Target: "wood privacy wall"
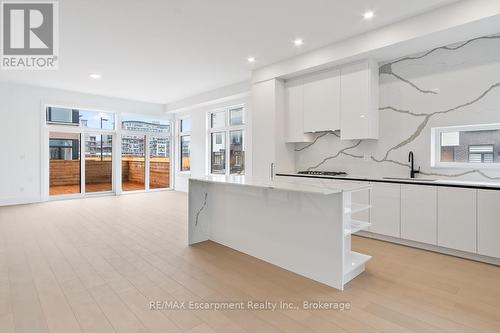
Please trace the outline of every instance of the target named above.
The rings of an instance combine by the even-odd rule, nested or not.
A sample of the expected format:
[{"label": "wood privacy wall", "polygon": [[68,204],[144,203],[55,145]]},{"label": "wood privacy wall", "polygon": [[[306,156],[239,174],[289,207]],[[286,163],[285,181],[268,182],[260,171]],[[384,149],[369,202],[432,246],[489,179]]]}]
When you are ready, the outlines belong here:
[{"label": "wood privacy wall", "polygon": [[150,188],[164,188],[169,187],[170,175],[169,171],[170,171],[170,162],[163,162],[152,160],[150,162]]},{"label": "wood privacy wall", "polygon": [[[80,160],[50,160],[50,186],[56,186],[79,185],[80,181]],[[112,173],[112,161],[87,160],[85,174],[87,184],[106,183],[111,181]],[[170,165],[169,161],[158,161],[153,158],[150,162],[150,188],[164,188],[169,186],[170,173],[169,175]],[[144,183],[145,166],[143,161],[122,160],[122,180],[126,182],[140,183]]]},{"label": "wood privacy wall", "polygon": [[112,181],[112,160],[106,160],[102,161],[98,160],[85,160],[85,180],[86,184],[111,183]]},{"label": "wood privacy wall", "polygon": [[50,186],[79,185],[80,181],[80,160],[50,160]]},{"label": "wood privacy wall", "polygon": [[122,160],[122,181],[127,182],[139,183],[143,184],[145,180],[145,161]]}]

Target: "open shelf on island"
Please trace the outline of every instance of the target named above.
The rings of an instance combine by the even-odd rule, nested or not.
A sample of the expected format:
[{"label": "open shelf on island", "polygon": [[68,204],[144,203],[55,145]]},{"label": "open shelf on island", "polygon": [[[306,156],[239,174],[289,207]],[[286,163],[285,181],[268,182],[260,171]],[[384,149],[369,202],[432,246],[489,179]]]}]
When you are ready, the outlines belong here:
[{"label": "open shelf on island", "polygon": [[365,267],[365,263],[372,258],[371,256],[359,253],[354,251],[350,251],[350,252],[345,254],[344,267],[344,283],[347,283],[362,272],[364,271]]},{"label": "open shelf on island", "polygon": [[357,232],[363,230],[365,230],[371,226],[372,224],[368,222],[352,219],[350,225],[347,226],[344,231],[344,235],[349,235]]},{"label": "open shelf on island", "polygon": [[373,206],[369,205],[356,203],[351,203],[351,207],[346,207],[345,209],[345,213],[348,213],[353,214],[366,210],[370,209]]}]

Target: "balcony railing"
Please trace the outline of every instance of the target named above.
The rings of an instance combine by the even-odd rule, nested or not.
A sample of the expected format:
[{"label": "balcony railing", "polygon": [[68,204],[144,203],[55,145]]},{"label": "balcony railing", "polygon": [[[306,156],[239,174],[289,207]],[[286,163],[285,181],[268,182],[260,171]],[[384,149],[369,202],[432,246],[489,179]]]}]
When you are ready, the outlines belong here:
[{"label": "balcony railing", "polygon": [[[50,160],[50,195],[80,193],[80,160]],[[110,186],[112,177],[112,160],[88,159],[87,157],[85,165],[85,185],[87,188],[87,192],[98,192],[111,190]],[[133,189],[144,189],[145,175],[145,161],[132,157],[122,157],[122,187],[124,190]],[[150,159],[150,189],[163,188],[168,188],[170,185],[170,162],[168,158],[160,157],[154,157]]]}]

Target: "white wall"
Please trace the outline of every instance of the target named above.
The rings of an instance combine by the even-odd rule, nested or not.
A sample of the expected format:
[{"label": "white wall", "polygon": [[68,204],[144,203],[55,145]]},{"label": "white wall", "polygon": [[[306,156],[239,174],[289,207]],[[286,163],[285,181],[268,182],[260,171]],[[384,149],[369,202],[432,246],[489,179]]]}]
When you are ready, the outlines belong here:
[{"label": "white wall", "polygon": [[379,61],[390,59],[432,48],[484,35],[497,33],[500,22],[500,0],[462,0],[435,10],[373,30],[361,35],[355,36],[297,56],[289,59],[256,69],[252,74],[253,83],[264,81],[278,77],[287,78],[318,70],[369,58]]},{"label": "white wall", "polygon": [[[175,180],[175,190],[180,191],[187,191],[189,177],[200,177],[208,174],[208,153],[208,121],[207,114],[217,109],[238,105],[244,105],[245,109],[245,120],[246,124],[245,139],[245,160],[245,175],[252,175],[252,146],[251,123],[252,107],[250,98],[247,93],[240,93],[234,98],[226,96],[215,101],[205,101],[198,106],[181,103],[186,111],[177,112],[171,111],[175,115],[176,123],[179,118],[190,117],[192,126],[191,137],[191,168],[190,172],[180,172],[179,163],[180,159],[179,154],[179,143],[177,134],[175,137]],[[242,95],[247,95],[244,97],[237,97]]]},{"label": "white wall", "polygon": [[46,88],[35,87],[10,83],[0,82],[0,143],[1,147],[0,164],[0,205],[36,202],[40,201],[42,197],[41,152],[41,126],[45,114],[43,109],[45,104],[65,105],[82,108],[104,110],[127,113],[138,113],[165,116],[165,105],[138,102],[121,99],[78,93]]}]

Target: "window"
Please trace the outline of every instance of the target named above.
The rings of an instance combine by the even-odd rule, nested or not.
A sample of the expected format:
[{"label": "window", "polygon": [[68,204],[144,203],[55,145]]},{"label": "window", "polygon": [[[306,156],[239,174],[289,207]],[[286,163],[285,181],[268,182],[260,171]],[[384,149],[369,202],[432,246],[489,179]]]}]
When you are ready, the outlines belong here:
[{"label": "window", "polygon": [[170,138],[155,136],[151,136],[149,139],[149,152],[150,156],[149,169],[149,185],[150,189],[168,188],[170,185]]},{"label": "window", "polygon": [[500,124],[491,124],[487,125],[457,126],[451,127],[433,128],[431,131],[432,135],[433,147],[432,166],[445,167],[470,167],[475,168],[486,167],[500,167]]},{"label": "window", "polygon": [[170,134],[170,122],[166,119],[160,119],[152,117],[141,115],[136,115],[124,114],[121,118],[121,126],[122,130],[127,131],[144,132],[148,132],[163,133]]},{"label": "window", "polygon": [[180,132],[183,133],[190,132],[191,130],[191,123],[190,119],[186,118],[187,119],[181,119],[180,122]]},{"label": "window", "polygon": [[51,107],[46,107],[46,119],[47,123],[63,124],[72,125],[79,125],[79,110],[69,109],[65,108]]},{"label": "window", "polygon": [[[89,194],[100,193],[138,191],[147,191],[159,189],[166,189],[170,187],[171,165],[170,161],[171,123],[167,117],[152,116],[137,114],[122,114],[117,118],[113,112],[107,112],[49,106],[46,109],[45,125],[48,136],[48,149],[42,153],[49,159],[48,186],[48,196],[58,196],[83,197]],[[121,170],[121,179],[116,178],[116,170]],[[113,150],[121,146],[121,154]],[[120,122],[116,128],[115,121],[120,118]]]},{"label": "window", "polygon": [[217,112],[211,113],[210,120],[211,118],[211,128],[224,128],[226,124],[226,112],[224,111],[220,111],[222,112]]},{"label": "window", "polygon": [[147,136],[143,135],[122,135],[122,158],[121,162],[122,166],[122,190],[126,191],[145,190],[145,171],[146,159],[145,157]]},{"label": "window", "polygon": [[114,130],[114,114],[112,113],[79,110],[80,126],[89,128],[94,129],[99,129]]},{"label": "window", "polygon": [[209,113],[209,130],[210,154],[209,161],[210,159],[209,172],[212,174],[220,174],[224,175],[235,174],[244,174],[245,169],[244,142],[245,125],[244,122],[244,109],[242,106],[226,108]]},{"label": "window", "polygon": [[66,108],[50,106],[46,108],[46,120],[47,124],[51,124],[70,125],[93,129],[99,129],[114,130],[114,114],[110,112],[104,112]]},{"label": "window", "polygon": [[243,130],[239,130],[235,131],[231,131],[230,134],[230,174],[244,174],[244,159],[245,161],[243,146]]},{"label": "window", "polygon": [[469,146],[469,162],[474,163],[493,163],[493,159],[494,155],[493,153],[494,149],[494,145],[477,145],[473,146]]},{"label": "window", "polygon": [[230,116],[229,114],[230,120],[230,125],[242,125],[243,123],[243,108],[241,107],[239,108],[229,110]]},{"label": "window", "polygon": [[225,132],[216,132],[211,134],[212,141],[211,144],[211,173],[216,174],[226,174],[226,153]]},{"label": "window", "polygon": [[179,120],[179,144],[180,150],[179,158],[180,156],[179,165],[179,171],[184,172],[190,171],[190,146],[191,138],[190,134],[191,130],[191,120],[188,118],[184,118]]}]

